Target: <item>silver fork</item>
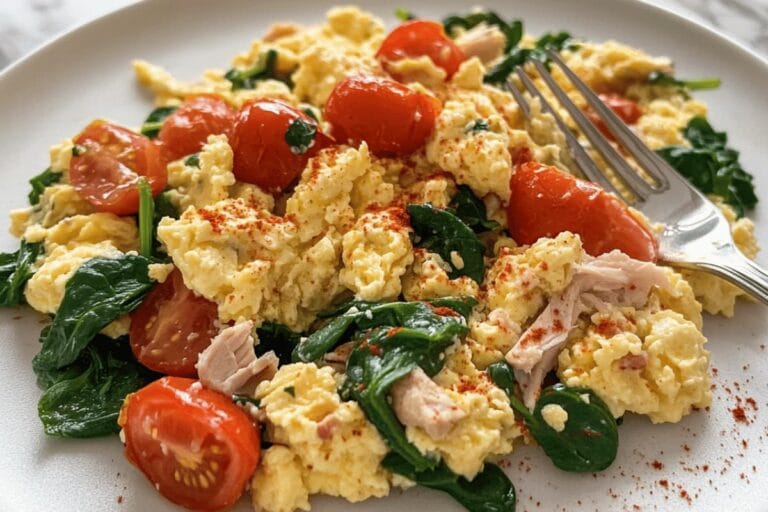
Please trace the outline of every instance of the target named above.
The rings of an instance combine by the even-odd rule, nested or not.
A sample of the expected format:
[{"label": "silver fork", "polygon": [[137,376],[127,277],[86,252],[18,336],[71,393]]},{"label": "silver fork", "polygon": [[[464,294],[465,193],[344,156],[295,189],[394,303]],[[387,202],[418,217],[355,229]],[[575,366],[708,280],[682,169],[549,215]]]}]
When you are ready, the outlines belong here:
[{"label": "silver fork", "polygon": [[[639,139],[615,113],[567,66],[556,52],[548,50],[549,57],[566,75],[613,134],[617,140],[654,182],[650,183],[640,176],[557,84],[544,64],[538,60],[532,61],[537,71],[581,131],[623,182],[632,195],[622,194],[603,173],[522,68],[517,66],[515,73],[532,97],[539,97],[543,111],[550,113],[565,136],[568,149],[575,164],[586,178],[599,184],[642,212],[654,221],[663,223],[665,230],[658,236],[660,260],[673,266],[709,272],[725,279],[742,289],[768,306],[768,273],[742,254],[734,243],[727,220],[716,206]],[[530,107],[521,92],[508,80],[504,86],[514,97],[524,115],[530,118]]]}]

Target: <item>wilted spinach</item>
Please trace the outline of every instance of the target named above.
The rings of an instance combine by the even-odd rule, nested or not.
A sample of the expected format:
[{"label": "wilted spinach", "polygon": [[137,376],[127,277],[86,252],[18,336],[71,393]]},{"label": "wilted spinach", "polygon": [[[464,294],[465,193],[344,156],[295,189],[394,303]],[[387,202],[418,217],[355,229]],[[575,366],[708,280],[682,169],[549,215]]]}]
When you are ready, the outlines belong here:
[{"label": "wilted spinach", "polygon": [[183,162],[185,166],[194,167],[198,167],[199,169],[200,164],[199,153],[195,153],[185,158],[184,162]]},{"label": "wilted spinach", "polygon": [[142,256],[129,254],[118,258],[94,258],[89,260],[76,270],[66,283],[63,298],[52,324],[44,329],[40,337],[42,348],[33,360],[33,367],[38,374],[62,368],[74,362],[100,330],[121,315],[129,312],[140,304],[144,296],[152,287],[154,283],[148,276],[148,267],[150,260]]},{"label": "wilted spinach", "polygon": [[308,122],[300,118],[296,118],[289,125],[285,133],[284,138],[292,153],[297,155],[301,155],[307,152],[313,143],[317,132],[317,127],[314,123]]},{"label": "wilted spinach", "polygon": [[293,351],[299,343],[302,334],[293,332],[286,326],[282,324],[270,322],[266,322],[256,329],[256,331],[259,341],[255,348],[256,355],[260,356],[271,350],[275,353],[282,365],[291,363],[291,356]]},{"label": "wilted spinach", "polygon": [[479,233],[493,230],[501,227],[498,223],[492,220],[488,220],[486,208],[484,203],[474,195],[469,187],[465,185],[460,185],[456,194],[452,199],[449,206],[454,214],[475,232]]},{"label": "wilted spinach", "polygon": [[42,249],[42,243],[28,243],[25,239],[21,239],[20,248],[16,251],[12,253],[0,253],[0,306],[5,307],[15,306],[22,302],[24,286],[34,273],[32,267],[40,253]]},{"label": "wilted spinach", "polygon": [[126,395],[137,390],[154,378],[153,374],[141,366],[132,355],[127,339],[114,340],[98,336],[83,351],[76,361],[62,370],[43,372],[39,373],[39,381],[46,389],[38,402],[38,412],[46,434],[54,436],[83,438],[100,436],[118,432],[117,418],[121,406]]},{"label": "wilted spinach", "polygon": [[29,182],[32,188],[28,195],[28,198],[30,205],[37,205],[44,190],[49,186],[57,183],[61,180],[62,174],[59,172],[54,172],[49,166],[46,170],[30,179]]},{"label": "wilted spinach", "polygon": [[714,194],[722,197],[725,202],[733,207],[738,216],[743,216],[746,210],[754,207],[758,200],[754,190],[753,177],[742,168],[739,162],[739,152],[727,146],[727,136],[725,132],[716,132],[703,116],[694,116],[682,132],[692,147],[680,146],[665,146],[656,152],[698,189],[706,194]]},{"label": "wilted spinach", "polygon": [[[488,374],[495,384],[507,393],[511,407],[523,417],[530,432],[547,455],[558,468],[572,472],[591,472],[600,471],[610,466],[615,459],[618,448],[618,433],[616,421],[605,403],[593,392],[587,388],[570,388],[559,383],[543,390],[532,412],[528,410],[516,396],[514,388],[515,381],[512,368],[504,361],[489,365],[487,370]],[[563,408],[568,416],[564,430],[559,432],[550,427],[543,418],[541,411],[547,404],[555,404]]]},{"label": "wilted spinach", "polygon": [[721,80],[718,78],[708,78],[692,80],[684,80],[678,79],[671,75],[660,71],[654,71],[649,75],[648,80],[649,83],[655,85],[664,85],[680,87],[692,90],[696,90],[717,89],[721,84]]},{"label": "wilted spinach", "polygon": [[496,12],[489,10],[480,10],[461,15],[450,15],[442,20],[446,33],[450,35],[454,35],[454,29],[459,27],[468,30],[482,23],[498,27],[505,36],[506,40],[504,51],[505,53],[517,45],[520,41],[523,35],[523,25],[521,20],[512,20],[508,23],[500,17]]},{"label": "wilted spinach", "polygon": [[258,81],[268,79],[273,79],[281,81],[292,87],[290,77],[278,74],[277,67],[278,52],[274,49],[270,49],[260,55],[258,61],[249,69],[240,70],[233,68],[226,72],[225,78],[232,83],[232,90],[247,89],[253,89]]},{"label": "wilted spinach", "polygon": [[489,70],[484,77],[485,83],[500,84],[506,81],[509,76],[517,66],[521,66],[530,59],[537,59],[548,65],[550,61],[550,59],[545,50],[551,49],[559,52],[565,49],[572,49],[578,47],[571,35],[567,32],[562,31],[560,32],[552,32],[546,33],[536,40],[533,48],[522,48],[516,47],[511,49],[504,58]]},{"label": "wilted spinach", "polygon": [[159,107],[153,110],[144,121],[141,127],[140,132],[144,135],[150,138],[156,138],[166,118],[176,111],[178,107],[174,106],[166,106],[164,107]]},{"label": "wilted spinach", "polygon": [[472,512],[511,512],[515,510],[516,504],[516,499],[514,486],[503,471],[496,465],[487,463],[482,471],[471,481],[454,473],[443,463],[435,468],[419,472],[402,457],[396,453],[390,452],[382,461],[382,466],[389,471],[399,474],[413,481],[422,486],[446,492],[467,509]]},{"label": "wilted spinach", "polygon": [[154,241],[155,228],[154,223],[154,202],[151,189],[146,179],[141,177],[138,184],[139,198],[138,224],[139,226],[139,253],[143,256],[148,258],[152,256]]},{"label": "wilted spinach", "polygon": [[[448,274],[451,279],[467,276],[481,284],[484,273],[484,247],[470,227],[450,211],[436,208],[429,204],[409,204],[407,210],[411,219],[411,224],[418,238],[417,242],[418,246],[440,255],[445,262],[451,265],[452,269]],[[457,255],[463,263],[459,268],[455,263]]]}]

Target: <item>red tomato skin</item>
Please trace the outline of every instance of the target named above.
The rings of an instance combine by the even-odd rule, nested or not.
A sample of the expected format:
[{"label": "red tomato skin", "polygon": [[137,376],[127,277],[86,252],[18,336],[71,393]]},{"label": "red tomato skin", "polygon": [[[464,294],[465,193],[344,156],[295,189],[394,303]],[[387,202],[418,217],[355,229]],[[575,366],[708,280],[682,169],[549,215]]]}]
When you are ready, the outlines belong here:
[{"label": "red tomato skin", "polygon": [[182,273],[176,268],[163,282],[157,285],[144,299],[141,305],[131,313],[131,320],[129,337],[132,350],[136,358],[145,366],[154,371],[167,375],[187,377],[194,377],[198,374],[195,367],[199,353],[206,349],[217,332],[216,323],[218,316],[217,307],[215,303],[197,295],[184,285]]},{"label": "red tomato skin", "polygon": [[648,261],[656,261],[658,257],[658,242],[646,226],[630,214],[628,208],[619,200],[594,183],[577,179],[553,167],[547,167],[535,162],[528,162],[517,166],[510,183],[511,193],[507,212],[509,233],[519,244],[531,244],[542,237],[554,237],[565,230],[580,235],[584,249],[589,254],[595,256],[618,249],[633,258]]},{"label": "red tomato skin", "polygon": [[[450,79],[465,59],[463,52],[446,34],[442,24],[431,20],[413,20],[400,24],[388,34],[376,55],[386,69],[388,63],[408,58],[429,57],[435,65],[442,68]],[[402,79],[397,74],[393,74],[394,79]]]},{"label": "red tomato skin", "polygon": [[333,126],[332,134],[338,141],[356,145],[365,141],[372,152],[378,156],[407,156],[422,147],[434,129],[435,121],[440,109],[439,100],[425,94],[415,92],[397,82],[386,78],[355,76],[341,81],[333,90],[325,107],[326,120]]},{"label": "red tomato skin", "polygon": [[246,103],[239,111],[233,132],[232,143],[234,155],[233,170],[237,179],[255,184],[272,193],[278,193],[290,186],[300,175],[310,158],[333,143],[332,139],[317,129],[313,145],[304,154],[295,154],[285,140],[285,133],[292,122],[297,119],[316,125],[315,121],[303,112],[281,101],[272,99],[261,99]]},{"label": "red tomato skin", "polygon": [[[627,125],[632,125],[636,123],[643,114],[642,110],[638,104],[634,101],[615,93],[608,94],[598,94],[599,98]],[[609,139],[615,141],[615,137],[602,120],[593,109],[587,108],[586,113],[591,122],[601,131],[601,133]]]},{"label": "red tomato skin", "polygon": [[93,121],[74,140],[74,144],[82,151],[80,155],[73,154],[69,168],[70,183],[81,196],[94,206],[96,210],[121,215],[133,214],[137,212],[139,199],[137,184],[139,176],[144,176],[150,185],[153,195],[157,195],[164,190],[167,182],[167,172],[159,149],[146,137],[120,126],[104,121]]},{"label": "red tomato skin", "polygon": [[158,140],[161,144],[167,161],[172,161],[194,153],[198,152],[206,142],[209,135],[225,134],[230,139],[237,112],[222,99],[215,95],[198,95],[186,99],[177,110],[165,119],[158,135]]},{"label": "red tomato skin", "polygon": [[[163,377],[127,397],[120,412],[118,422],[123,429],[126,459],[139,468],[164,497],[177,504],[192,510],[219,511],[229,508],[240,498],[260,459],[260,435],[258,429],[244,411],[230,401],[228,397],[202,387],[197,380],[177,377]],[[182,456],[193,455],[186,460],[200,460],[192,471],[185,470],[176,458],[176,453]],[[180,476],[197,477],[196,487],[174,478],[178,469]],[[199,474],[207,475],[206,470],[212,473],[215,478],[206,477],[208,488],[200,486]],[[212,451],[213,445],[218,447],[217,453]],[[200,473],[194,472],[200,466]]]}]

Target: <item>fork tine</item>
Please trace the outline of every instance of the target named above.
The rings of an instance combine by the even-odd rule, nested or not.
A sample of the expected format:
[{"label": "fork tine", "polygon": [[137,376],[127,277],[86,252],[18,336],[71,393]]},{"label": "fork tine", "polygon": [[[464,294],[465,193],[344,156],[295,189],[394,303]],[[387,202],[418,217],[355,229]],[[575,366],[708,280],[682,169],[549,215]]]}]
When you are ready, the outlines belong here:
[{"label": "fork tine", "polygon": [[[543,111],[552,115],[559,128],[564,135],[570,152],[576,165],[584,176],[590,180],[599,184],[608,190],[623,198],[623,196],[604,175],[589,156],[559,115],[550,105],[521,67],[517,66],[515,71],[525,87],[531,95],[539,98]],[[506,89],[510,91],[518,104],[525,103],[524,112],[528,118],[531,111],[522,95],[508,79],[505,83]]]},{"label": "fork tine", "polygon": [[559,86],[541,61],[532,59],[534,65],[542,78],[568,112],[571,117],[594,147],[598,150],[605,160],[616,172],[630,189],[638,198],[638,202],[644,202],[655,190],[637,174],[637,173],[616,150]]},{"label": "fork tine", "polygon": [[621,145],[631,154],[641,167],[658,182],[658,186],[655,190],[657,193],[667,189],[669,185],[669,168],[656,153],[645,145],[635,133],[610,109],[598,97],[565,63],[558,54],[551,49],[547,51],[550,57],[566,75],[585,98],[589,104],[606,124]]},{"label": "fork tine", "polygon": [[504,83],[504,87],[507,91],[511,93],[513,97],[523,113],[526,119],[530,118],[530,108],[527,102],[520,91],[513,85],[508,78]]}]

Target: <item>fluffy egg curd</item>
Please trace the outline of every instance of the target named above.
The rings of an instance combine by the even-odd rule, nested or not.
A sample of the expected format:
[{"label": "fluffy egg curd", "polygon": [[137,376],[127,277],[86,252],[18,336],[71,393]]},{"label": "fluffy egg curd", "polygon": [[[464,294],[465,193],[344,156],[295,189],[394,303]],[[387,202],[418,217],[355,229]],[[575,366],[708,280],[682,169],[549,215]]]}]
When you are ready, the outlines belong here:
[{"label": "fluffy egg curd", "polygon": [[[578,174],[554,119],[531,97],[529,117],[500,85],[510,74],[509,61],[523,65],[552,105],[558,105],[529,61],[551,47],[654,150],[699,148],[689,126],[706,124],[707,109],[673,73],[672,62],[614,41],[588,42],[560,32],[539,38],[515,33],[522,25],[482,10],[436,22],[412,17],[390,31],[372,14],[353,7],[335,7],[318,26],[277,23],[233,60],[231,70],[206,69],[198,81],[182,82],[158,66],[139,59],[132,63],[139,83],[155,93],[155,109],[138,131],[100,119],[50,150],[50,168],[33,179],[29,207],[11,211],[11,233],[22,240],[18,253],[3,255],[5,305],[24,303],[52,318],[34,367],[46,388],[40,408],[46,433],[84,438],[120,430],[127,456],[168,499],[191,509],[224,510],[248,488],[255,511],[270,512],[310,511],[312,495],[323,494],[358,502],[415,485],[439,488],[470,510],[514,510],[514,486],[496,463],[522,442],[537,443],[561,470],[590,472],[606,469],[617,453],[616,419],[630,413],[647,416],[651,423],[674,422],[711,404],[708,355],[701,311],[730,317],[744,292],[712,275],[658,266],[653,221],[615,201],[599,212],[592,203],[608,191],[580,197]],[[758,251],[753,222],[742,215],[750,200],[704,190],[724,212],[739,248],[752,259]],[[552,76],[587,114],[588,104],[556,66]],[[572,209],[555,220],[547,199],[559,189]],[[108,398],[69,405],[93,387]],[[574,431],[573,421],[595,421],[591,437]],[[604,236],[598,227],[619,219],[624,227]],[[113,418],[97,429],[89,415]],[[584,458],[569,459],[576,438]],[[47,396],[50,385],[74,391]],[[62,374],[85,376],[76,385]]]}]

